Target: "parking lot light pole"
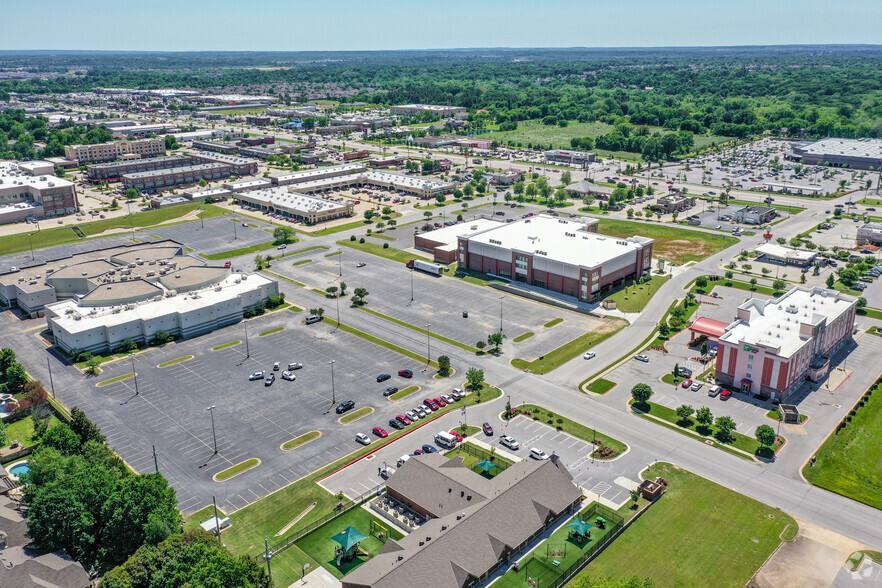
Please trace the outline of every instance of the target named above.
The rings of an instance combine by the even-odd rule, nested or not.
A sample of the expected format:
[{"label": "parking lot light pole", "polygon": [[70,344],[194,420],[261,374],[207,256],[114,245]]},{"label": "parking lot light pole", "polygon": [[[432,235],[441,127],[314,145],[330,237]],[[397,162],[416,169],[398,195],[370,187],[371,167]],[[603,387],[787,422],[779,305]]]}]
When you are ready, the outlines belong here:
[{"label": "parking lot light pole", "polygon": [[32,239],[33,233],[28,233],[29,244],[30,248],[31,255],[33,260],[35,259],[33,249],[32,243]]},{"label": "parking lot light pole", "polygon": [[431,324],[426,324],[425,329],[426,327],[427,333],[427,368],[430,364],[430,344],[431,332],[430,330]]},{"label": "parking lot light pole", "polygon": [[336,403],[335,396],[334,370],[334,366],[335,360],[331,360],[328,362],[331,367],[332,394],[332,405]]},{"label": "parking lot light pole", "polygon": [[49,373],[50,387],[50,391],[53,398],[55,397],[53,379],[51,369],[51,363],[49,357],[47,357],[47,365]]},{"label": "parking lot light pole", "polygon": [[250,358],[250,351],[248,338],[247,329],[247,324],[243,323],[244,329],[246,348],[246,359]]},{"label": "parking lot light pole", "polygon": [[342,248],[338,249],[339,253],[338,255],[339,261],[339,276],[342,277],[342,258],[343,252]]},{"label": "parking lot light pole", "polygon": [[215,424],[213,414],[213,412],[216,407],[214,404],[210,406],[205,409],[210,412],[212,428],[214,447],[214,454],[218,454],[218,450],[217,445]]},{"label": "parking lot light pole", "polygon": [[500,302],[500,322],[499,333],[503,333],[503,302],[504,296],[500,296],[499,298]]},{"label": "parking lot light pole", "polygon": [[136,396],[138,396],[139,392],[137,380],[137,374],[135,370],[134,361],[134,357],[132,356],[134,355],[130,356],[132,371],[134,377],[134,381]]},{"label": "parking lot light pole", "polygon": [[410,268],[410,272],[411,292],[411,297],[410,302],[412,303],[414,300],[414,284],[413,280],[414,268]]}]

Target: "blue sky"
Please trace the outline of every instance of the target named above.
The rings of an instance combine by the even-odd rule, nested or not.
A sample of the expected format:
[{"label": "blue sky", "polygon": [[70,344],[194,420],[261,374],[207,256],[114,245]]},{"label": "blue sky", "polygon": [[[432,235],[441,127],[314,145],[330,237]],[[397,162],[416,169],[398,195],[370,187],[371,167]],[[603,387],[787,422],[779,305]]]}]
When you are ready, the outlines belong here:
[{"label": "blue sky", "polygon": [[565,47],[684,46],[861,43],[882,44],[882,0],[616,0],[412,0],[408,1],[306,0],[104,0],[7,0],[3,9],[4,31],[0,38],[0,49],[191,50],[355,50],[484,47]]}]

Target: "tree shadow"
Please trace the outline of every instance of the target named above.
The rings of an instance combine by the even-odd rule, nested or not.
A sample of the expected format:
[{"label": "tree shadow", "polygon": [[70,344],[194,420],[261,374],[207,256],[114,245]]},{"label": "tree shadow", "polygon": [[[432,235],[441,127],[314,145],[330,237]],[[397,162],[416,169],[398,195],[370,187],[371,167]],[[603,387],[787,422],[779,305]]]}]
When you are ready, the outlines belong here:
[{"label": "tree shadow", "polygon": [[757,458],[767,463],[775,462],[776,457],[774,451],[771,447],[766,446],[762,446],[756,450],[755,455]]},{"label": "tree shadow", "polygon": [[703,425],[697,425],[695,429],[700,435],[705,436],[709,436],[713,432],[711,428],[709,426]]},{"label": "tree shadow", "polygon": [[632,406],[634,409],[644,413],[651,413],[651,405],[647,402],[637,402],[635,401]]},{"label": "tree shadow", "polygon": [[676,424],[681,427],[684,428],[690,428],[694,423],[693,419],[688,418],[684,418],[686,419],[679,419]]}]

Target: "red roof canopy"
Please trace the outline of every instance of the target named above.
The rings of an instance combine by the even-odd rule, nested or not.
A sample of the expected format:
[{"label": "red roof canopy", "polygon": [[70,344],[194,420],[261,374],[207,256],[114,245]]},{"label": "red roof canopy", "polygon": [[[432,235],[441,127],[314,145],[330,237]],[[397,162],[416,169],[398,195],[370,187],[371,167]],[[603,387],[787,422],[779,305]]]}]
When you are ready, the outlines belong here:
[{"label": "red roof canopy", "polygon": [[725,330],[730,324],[700,316],[688,329],[699,334],[708,336],[709,338],[718,339],[725,333]]}]

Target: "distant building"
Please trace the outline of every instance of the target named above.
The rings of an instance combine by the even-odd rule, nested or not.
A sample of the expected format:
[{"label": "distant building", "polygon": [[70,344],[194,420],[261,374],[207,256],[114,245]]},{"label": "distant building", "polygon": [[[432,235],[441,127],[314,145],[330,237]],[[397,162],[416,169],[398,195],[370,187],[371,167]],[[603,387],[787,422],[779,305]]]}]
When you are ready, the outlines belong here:
[{"label": "distant building", "polygon": [[735,320],[720,337],[716,362],[716,379],[725,385],[749,394],[758,394],[782,401],[808,378],[816,381],[828,373],[831,358],[852,336],[858,300],[835,291],[817,287],[796,286],[779,298],[771,300],[751,299],[739,306]]},{"label": "distant building", "polygon": [[467,148],[476,149],[489,150],[492,145],[492,141],[488,139],[468,138],[463,139],[458,139],[454,142],[459,146]]},{"label": "distant building", "polygon": [[854,169],[882,169],[882,139],[872,139],[868,138],[856,139],[828,138],[810,143],[796,143],[792,145],[792,150],[785,155],[788,159],[795,160],[807,165],[828,165],[836,167],[846,167]]},{"label": "distant building", "polygon": [[353,215],[354,202],[348,199],[338,202],[297,192],[295,186],[290,188],[282,187],[267,188],[237,192],[233,197],[235,202],[256,207],[260,210],[305,222],[311,225],[321,222]]},{"label": "distant building", "polygon": [[775,243],[766,243],[756,247],[756,252],[760,255],[771,261],[804,267],[812,264],[817,257],[817,253],[812,251],[798,250],[781,246]]},{"label": "distant building", "polygon": [[597,160],[595,153],[566,150],[550,150],[544,152],[544,158],[549,161],[560,162],[575,164],[584,164],[593,162]]},{"label": "distant building", "polygon": [[761,206],[747,206],[740,209],[735,212],[735,220],[740,223],[757,225],[769,223],[777,216],[777,212],[774,208]]},{"label": "distant building", "polygon": [[866,223],[858,228],[856,238],[858,246],[867,244],[878,245],[882,244],[882,223]]},{"label": "distant building", "polygon": [[497,185],[508,186],[515,184],[523,178],[523,173],[517,170],[507,170],[509,171],[495,172],[485,172],[483,176],[489,183]]},{"label": "distant building", "polygon": [[142,191],[150,192],[159,189],[185,184],[193,184],[202,180],[211,181],[230,177],[232,170],[229,165],[217,163],[201,163],[195,165],[124,174],[121,179],[125,189],[133,188]]},{"label": "distant building", "polygon": [[116,181],[126,174],[178,167],[192,164],[192,158],[185,155],[171,155],[167,156],[126,161],[89,164],[86,168],[86,177],[93,181]]},{"label": "distant building", "polygon": [[686,195],[672,194],[658,197],[655,204],[669,213],[677,212],[681,212],[694,206],[696,201],[695,197]]},{"label": "distant building", "polygon": [[224,143],[199,140],[194,140],[192,143],[192,147],[200,150],[226,154],[235,154],[239,152],[239,148],[237,145],[230,143]]},{"label": "distant building", "polygon": [[123,126],[110,129],[114,135],[129,136],[142,136],[149,134],[173,133],[180,130],[175,124],[169,123],[153,123],[147,124],[128,126]]},{"label": "distant building", "polygon": [[64,215],[76,212],[78,205],[75,184],[65,179],[48,174],[32,175],[32,171],[46,172],[47,166],[46,162],[27,162],[23,163],[7,162],[0,162],[0,224],[25,221],[30,218],[39,219]]},{"label": "distant building", "polygon": [[269,125],[272,120],[270,116],[263,116],[247,115],[246,118],[246,123],[252,125],[258,126],[262,126]]},{"label": "distant building", "polygon": [[430,112],[438,115],[443,118],[458,115],[463,116],[467,114],[467,109],[463,107],[447,106],[420,104],[408,104],[404,105],[392,106],[389,112],[394,115],[415,115]]},{"label": "distant building", "polygon": [[75,160],[81,165],[90,163],[114,161],[126,155],[135,155],[142,158],[153,157],[164,155],[166,151],[164,138],[157,137],[130,141],[115,141],[104,143],[88,145],[71,145],[65,146],[65,155],[68,159]]},{"label": "distant building", "polygon": [[599,185],[587,180],[583,180],[570,184],[566,186],[565,191],[572,196],[582,199],[591,196],[605,200],[609,199],[615,188]]},{"label": "distant building", "polygon": [[432,178],[405,175],[377,170],[369,170],[364,163],[350,163],[341,165],[294,172],[270,178],[274,185],[287,185],[296,184],[296,191],[307,194],[352,186],[378,186],[412,194],[420,198],[432,198],[439,194],[451,193],[454,187],[452,183]]}]

